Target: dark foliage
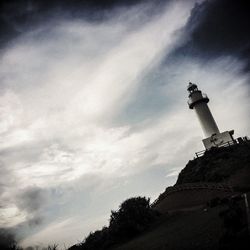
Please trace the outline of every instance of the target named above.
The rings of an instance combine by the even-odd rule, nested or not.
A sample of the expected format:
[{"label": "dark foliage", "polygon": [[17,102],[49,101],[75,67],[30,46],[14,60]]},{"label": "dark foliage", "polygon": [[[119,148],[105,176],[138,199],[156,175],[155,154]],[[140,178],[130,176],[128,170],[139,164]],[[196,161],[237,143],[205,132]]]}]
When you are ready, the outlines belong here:
[{"label": "dark foliage", "polygon": [[140,197],[135,197],[137,198],[132,198],[127,200],[121,204],[118,211],[112,211],[110,221],[110,231],[113,237],[118,240],[125,240],[132,237],[145,230],[148,226],[156,217],[156,212],[150,208],[150,203],[149,199],[144,198]]},{"label": "dark foliage", "polygon": [[106,227],[105,226],[102,230],[98,230],[94,232],[91,232],[86,238],[83,243],[78,246],[74,247],[76,248],[71,248],[74,249],[94,250],[96,249],[101,250],[108,249],[106,248],[112,244],[112,240],[110,240],[109,229]]},{"label": "dark foliage", "polygon": [[109,227],[105,227],[101,230],[98,230],[94,232],[91,232],[81,244],[72,246],[69,250],[104,250],[109,248],[117,243],[121,243],[134,237],[140,233],[146,230],[150,225],[157,217],[159,214],[150,207],[150,200],[144,197],[135,197],[127,200],[122,203],[117,211],[111,211],[110,222]]},{"label": "dark foliage", "polygon": [[227,203],[227,208],[220,213],[220,216],[223,222],[224,228],[224,232],[222,237],[220,241],[220,249],[227,250],[240,249],[242,250],[249,249],[250,244],[250,240],[248,231],[247,226],[247,220],[245,208],[242,199],[232,199]]},{"label": "dark foliage", "polygon": [[9,230],[1,228],[0,229],[0,249],[3,250],[19,250],[22,248],[18,247],[18,246],[15,240],[14,234]]},{"label": "dark foliage", "polygon": [[238,144],[234,146],[229,147],[217,148],[213,148],[205,153],[203,157],[198,158],[188,162],[186,166],[180,173],[177,180],[176,184],[192,183],[199,182],[221,182],[225,180],[230,177],[240,169],[249,168],[250,164],[250,143],[248,142],[242,144]]}]

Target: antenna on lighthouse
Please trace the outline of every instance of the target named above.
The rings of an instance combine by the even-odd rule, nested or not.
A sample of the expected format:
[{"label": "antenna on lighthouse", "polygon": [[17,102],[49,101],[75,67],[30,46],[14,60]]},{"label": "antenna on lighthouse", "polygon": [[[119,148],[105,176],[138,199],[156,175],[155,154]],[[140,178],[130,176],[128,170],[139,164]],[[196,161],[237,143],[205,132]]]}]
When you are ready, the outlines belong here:
[{"label": "antenna on lighthouse", "polygon": [[220,132],[212,114],[208,106],[209,99],[207,95],[203,93],[199,90],[197,85],[193,83],[189,82],[187,89],[189,93],[188,100],[188,105],[190,109],[194,109],[196,113],[204,134],[206,138],[202,140],[204,145],[206,149],[210,149],[212,147],[217,146],[217,147],[227,142],[234,141],[233,136],[234,130],[228,131],[221,133]]}]

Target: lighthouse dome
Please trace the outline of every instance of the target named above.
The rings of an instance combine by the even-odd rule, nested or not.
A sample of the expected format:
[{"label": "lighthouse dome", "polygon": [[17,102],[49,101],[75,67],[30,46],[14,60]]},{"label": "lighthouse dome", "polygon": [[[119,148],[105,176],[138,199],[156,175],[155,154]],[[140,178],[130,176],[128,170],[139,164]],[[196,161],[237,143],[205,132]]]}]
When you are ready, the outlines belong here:
[{"label": "lighthouse dome", "polygon": [[189,82],[187,89],[190,93],[194,91],[197,91],[198,89],[197,85],[193,83]]}]

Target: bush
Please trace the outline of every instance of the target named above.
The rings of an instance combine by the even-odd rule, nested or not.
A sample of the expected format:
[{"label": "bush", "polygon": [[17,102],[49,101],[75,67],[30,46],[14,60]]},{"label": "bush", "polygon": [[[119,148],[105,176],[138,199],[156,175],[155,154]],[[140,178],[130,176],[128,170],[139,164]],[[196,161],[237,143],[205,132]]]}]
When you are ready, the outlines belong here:
[{"label": "bush", "polygon": [[98,249],[99,250],[105,249],[111,244],[108,244],[109,235],[108,231],[110,230],[106,227],[105,226],[102,230],[98,230],[94,232],[91,232],[86,238],[84,242],[81,246],[81,249],[92,250]]},{"label": "bush", "polygon": [[227,205],[227,208],[221,212],[220,211],[220,216],[223,222],[224,228],[224,232],[220,240],[220,249],[223,250],[229,250],[240,249],[242,250],[249,249],[250,240],[249,238],[246,220],[247,222],[246,214],[242,205],[244,204],[240,204],[241,200],[239,196],[238,199],[230,199]]},{"label": "bush", "polygon": [[150,224],[154,221],[158,214],[157,212],[153,210],[150,206],[150,200],[144,197],[135,197],[127,200],[122,203],[117,211],[111,211],[110,222],[109,227],[105,227],[101,230],[98,230],[89,234],[81,244],[72,246],[69,250],[75,250],[79,249],[84,250],[104,250],[117,243],[131,238],[148,228]]},{"label": "bush", "polygon": [[118,211],[111,211],[110,224],[110,230],[113,237],[117,240],[123,240],[128,239],[132,237],[145,230],[149,225],[156,217],[156,212],[150,208],[150,200],[143,197],[135,197],[137,198],[132,198],[125,201],[121,204]]}]

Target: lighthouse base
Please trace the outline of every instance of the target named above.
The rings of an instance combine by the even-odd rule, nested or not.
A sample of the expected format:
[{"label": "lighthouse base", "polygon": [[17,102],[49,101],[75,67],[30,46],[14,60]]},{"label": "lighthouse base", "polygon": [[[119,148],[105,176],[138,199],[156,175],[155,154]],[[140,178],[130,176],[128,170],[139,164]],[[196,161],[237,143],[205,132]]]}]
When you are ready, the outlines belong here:
[{"label": "lighthouse base", "polygon": [[202,140],[203,143],[206,149],[207,150],[213,147],[219,147],[225,145],[227,143],[234,142],[233,133],[234,135],[234,130],[230,130],[232,131],[227,131],[220,133],[213,134],[213,135],[209,137]]}]

